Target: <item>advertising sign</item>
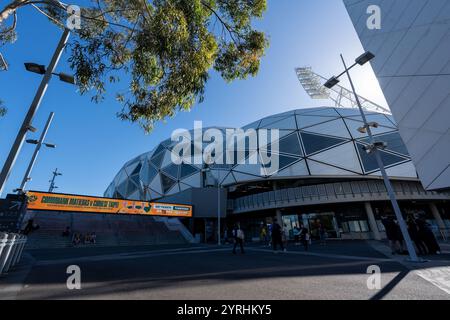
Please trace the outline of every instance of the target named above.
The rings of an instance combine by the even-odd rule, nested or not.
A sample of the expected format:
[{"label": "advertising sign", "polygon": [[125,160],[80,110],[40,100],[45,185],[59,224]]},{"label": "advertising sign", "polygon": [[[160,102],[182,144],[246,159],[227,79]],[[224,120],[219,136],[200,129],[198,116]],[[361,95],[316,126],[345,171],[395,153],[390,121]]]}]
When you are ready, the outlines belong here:
[{"label": "advertising sign", "polygon": [[75,195],[59,194],[30,191],[27,192],[28,200],[27,206],[28,210],[61,211],[97,213],[112,214],[122,214],[145,215],[157,216],[178,217],[192,217],[192,206],[173,204],[158,203],[132,200],[124,200]]}]

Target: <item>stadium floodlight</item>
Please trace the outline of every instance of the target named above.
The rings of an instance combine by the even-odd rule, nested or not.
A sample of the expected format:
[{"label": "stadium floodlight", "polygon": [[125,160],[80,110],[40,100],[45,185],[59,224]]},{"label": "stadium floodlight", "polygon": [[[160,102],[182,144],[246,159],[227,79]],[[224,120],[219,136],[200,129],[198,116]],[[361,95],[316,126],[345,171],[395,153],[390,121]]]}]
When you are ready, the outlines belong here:
[{"label": "stadium floodlight", "polygon": [[369,51],[366,52],[357,58],[356,58],[355,62],[360,65],[362,66],[363,65],[370,61],[374,58],[375,58],[375,55]]},{"label": "stadium floodlight", "polygon": [[332,88],[340,82],[340,80],[336,77],[334,76],[328,80],[324,85],[326,88],[330,89]]},{"label": "stadium floodlight", "polygon": [[35,63],[27,62],[29,63],[24,63],[25,67],[25,68],[27,71],[43,75],[46,73],[46,68],[44,65],[40,65]]}]

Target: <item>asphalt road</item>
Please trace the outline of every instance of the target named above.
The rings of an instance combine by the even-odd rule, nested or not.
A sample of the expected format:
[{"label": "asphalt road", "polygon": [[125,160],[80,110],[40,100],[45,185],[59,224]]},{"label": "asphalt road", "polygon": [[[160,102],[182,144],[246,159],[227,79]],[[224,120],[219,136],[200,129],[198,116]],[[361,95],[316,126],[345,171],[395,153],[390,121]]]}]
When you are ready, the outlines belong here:
[{"label": "asphalt road", "polygon": [[[450,263],[441,256],[438,265],[434,262],[412,267],[402,262],[405,257],[398,257],[396,261],[362,241],[331,243],[325,246],[315,245],[308,254],[300,247],[291,246],[288,252],[275,254],[268,247],[257,246],[247,247],[246,253],[233,255],[229,246],[222,247],[206,246],[162,247],[92,248],[76,248],[29,251],[16,273],[0,279],[0,297],[20,299],[146,299],[189,300],[194,299],[231,300],[326,299],[340,300],[345,299],[450,299],[450,292],[446,290],[445,276]],[[81,290],[68,290],[66,283],[69,276],[66,272],[69,265],[78,265],[81,271]],[[370,290],[367,286],[367,268],[373,264],[381,268],[381,290]],[[429,270],[438,270],[439,277]]]}]

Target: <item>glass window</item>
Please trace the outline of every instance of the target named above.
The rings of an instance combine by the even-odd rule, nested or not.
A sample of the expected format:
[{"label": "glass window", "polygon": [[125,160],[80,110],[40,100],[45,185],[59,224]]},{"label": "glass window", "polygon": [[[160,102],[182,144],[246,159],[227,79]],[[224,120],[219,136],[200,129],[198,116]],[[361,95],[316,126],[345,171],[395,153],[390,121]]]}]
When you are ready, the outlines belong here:
[{"label": "glass window", "polygon": [[299,158],[294,158],[280,155],[279,158],[279,164],[280,170],[291,165],[299,160]]},{"label": "glass window", "polygon": [[161,179],[164,193],[165,193],[171,189],[176,182],[172,179],[164,174],[161,173]]},{"label": "glass window", "polygon": [[343,139],[321,136],[313,134],[302,132],[301,135],[303,143],[305,150],[308,155],[322,150],[327,149],[345,142],[347,140]]},{"label": "glass window", "polygon": [[300,144],[300,142],[297,133],[296,133],[280,140],[279,145],[279,152],[282,153],[292,154],[295,155],[302,156],[303,154]]},{"label": "glass window", "polygon": [[361,232],[360,226],[358,221],[350,221],[348,222],[349,226],[350,232],[359,232],[357,233]]},{"label": "glass window", "polygon": [[158,168],[160,168],[165,154],[165,152],[162,152],[152,157],[150,161]]},{"label": "glass window", "polygon": [[[404,155],[409,156],[409,153],[399,133],[395,132],[396,133],[392,133],[375,137],[375,140],[378,141],[386,142],[388,145],[387,149],[396,152],[400,153]],[[369,142],[368,138],[360,140],[367,143],[369,143]]]},{"label": "glass window", "polygon": [[[376,159],[373,155],[369,155],[364,149],[364,145],[359,143],[357,143],[358,149],[365,171],[368,172],[374,171],[379,169]],[[385,166],[389,166],[398,163],[403,162],[408,159],[406,159],[383,151],[380,151],[383,162]]]},{"label": "glass window", "polygon": [[174,164],[171,164],[171,165],[163,169],[162,171],[172,177],[176,179],[178,179],[178,172],[179,166]]},{"label": "glass window", "polygon": [[194,167],[186,164],[182,164],[181,166],[180,179],[182,179],[191,175],[197,172],[198,171],[197,168]]},{"label": "glass window", "polygon": [[360,222],[359,220],[360,228],[361,232],[369,232],[369,228],[368,223],[366,220],[361,220]]}]

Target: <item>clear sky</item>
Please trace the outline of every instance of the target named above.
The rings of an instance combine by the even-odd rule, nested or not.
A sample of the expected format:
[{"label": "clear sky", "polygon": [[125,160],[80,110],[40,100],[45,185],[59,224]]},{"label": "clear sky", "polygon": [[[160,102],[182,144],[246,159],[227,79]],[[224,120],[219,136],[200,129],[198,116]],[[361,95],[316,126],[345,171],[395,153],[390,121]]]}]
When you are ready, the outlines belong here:
[{"label": "clear sky", "polygon": [[[91,103],[90,96],[82,96],[70,85],[53,78],[32,125],[42,130],[50,112],[55,111],[54,122],[48,133],[47,141],[57,144],[57,149],[42,149],[32,175],[32,180],[27,187],[31,190],[48,190],[51,172],[56,168],[64,174],[57,179],[58,192],[101,195],[125,162],[154,148],[157,143],[170,137],[172,131],[178,128],[192,129],[195,120],[201,120],[205,126],[219,126],[240,127],[266,116],[294,109],[333,104],[325,100],[311,100],[301,88],[293,68],[301,66],[312,66],[316,72],[327,77],[343,71],[339,56],[342,52],[349,61],[361,54],[363,50],[349,17],[341,0],[269,0],[268,10],[263,18],[255,25],[270,36],[270,47],[262,62],[260,73],[257,77],[228,84],[213,72],[206,89],[206,100],[201,104],[195,105],[191,112],[184,112],[158,125],[151,134],[147,135],[136,125],[119,120],[115,114],[121,107],[111,96],[99,104]],[[0,49],[11,68],[6,72],[0,72],[0,97],[8,108],[8,114],[0,120],[0,166],[3,164],[41,79],[39,75],[25,72],[23,62],[34,62],[47,65],[62,32],[31,7],[20,11],[18,29],[19,36],[16,43]],[[365,66],[354,70],[354,79],[360,94],[385,106],[384,98],[370,66]],[[5,189],[3,196],[19,186],[35,146],[25,144]],[[65,53],[56,71],[70,73]],[[38,139],[40,132],[28,134],[28,138]],[[1,0],[1,8],[10,1]]]}]

